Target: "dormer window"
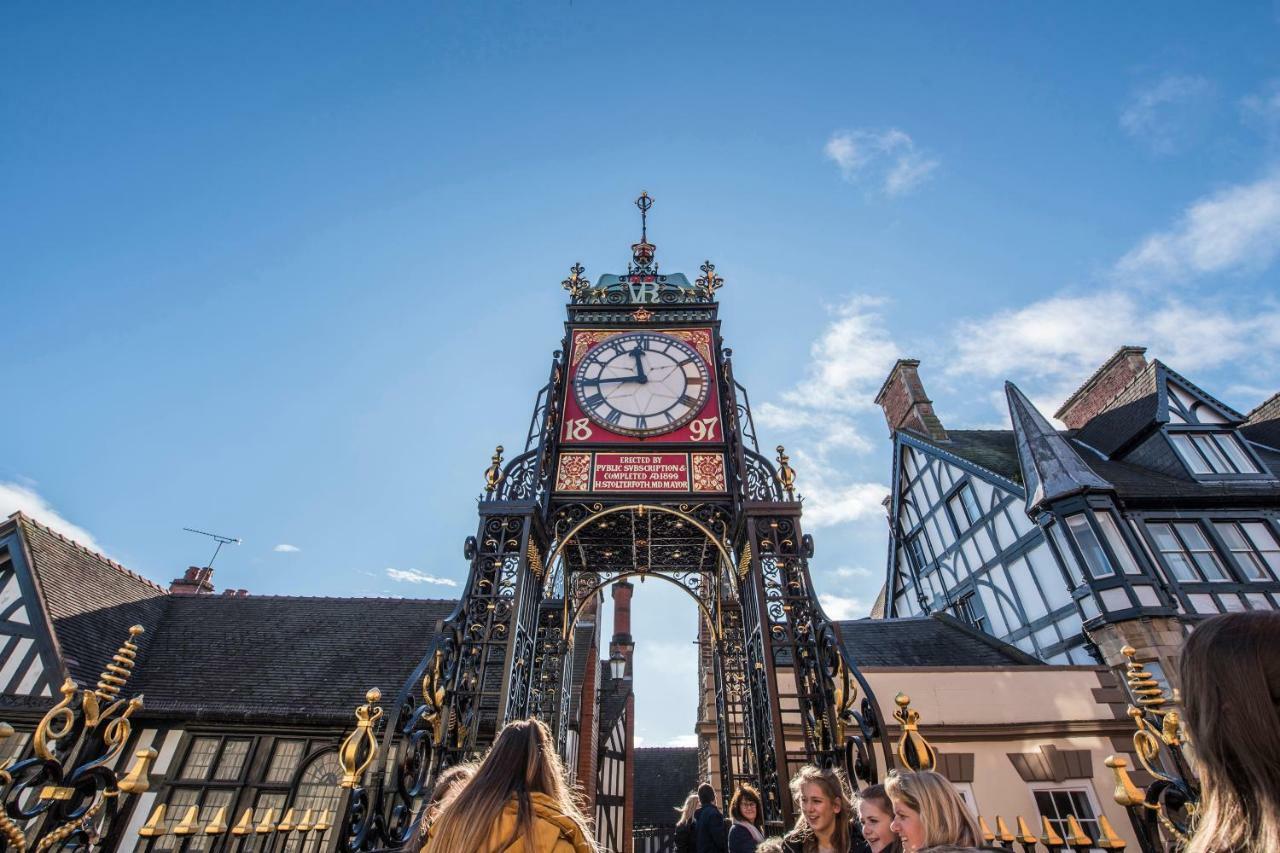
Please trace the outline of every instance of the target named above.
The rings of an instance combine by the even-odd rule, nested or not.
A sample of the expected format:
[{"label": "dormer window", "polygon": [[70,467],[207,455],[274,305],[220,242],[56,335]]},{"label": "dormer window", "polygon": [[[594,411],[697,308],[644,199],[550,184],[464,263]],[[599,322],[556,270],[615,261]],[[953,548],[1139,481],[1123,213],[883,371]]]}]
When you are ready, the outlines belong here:
[{"label": "dormer window", "polygon": [[1168,434],[1173,445],[1191,472],[1198,476],[1228,475],[1255,475],[1260,472],[1257,466],[1235,435],[1229,432],[1171,431]]}]

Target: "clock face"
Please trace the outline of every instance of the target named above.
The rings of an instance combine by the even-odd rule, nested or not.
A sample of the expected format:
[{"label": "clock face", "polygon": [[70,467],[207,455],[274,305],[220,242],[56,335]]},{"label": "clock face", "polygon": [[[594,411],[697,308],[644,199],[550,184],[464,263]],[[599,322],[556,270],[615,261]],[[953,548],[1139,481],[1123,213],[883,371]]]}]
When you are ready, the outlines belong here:
[{"label": "clock face", "polygon": [[637,436],[657,435],[677,429],[697,416],[710,395],[710,379],[707,366],[695,349],[675,337],[651,332],[621,334],[603,342],[588,352],[576,369],[573,380],[575,397],[584,414],[597,424],[615,433]]}]

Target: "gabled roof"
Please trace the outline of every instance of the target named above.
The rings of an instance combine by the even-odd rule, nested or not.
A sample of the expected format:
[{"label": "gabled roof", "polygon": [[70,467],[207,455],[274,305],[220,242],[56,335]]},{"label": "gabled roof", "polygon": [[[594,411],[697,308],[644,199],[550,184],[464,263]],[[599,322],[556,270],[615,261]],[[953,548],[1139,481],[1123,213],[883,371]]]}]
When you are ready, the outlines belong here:
[{"label": "gabled roof", "polygon": [[1280,391],[1253,409],[1249,414],[1245,425],[1241,427],[1241,432],[1251,441],[1280,451]]},{"label": "gabled roof", "polygon": [[951,454],[1017,485],[1023,484],[1016,449],[1011,442],[1012,434],[1011,430],[952,430],[948,429],[949,441],[939,441],[912,430],[901,430],[900,434],[907,436],[913,441],[929,446],[945,454]]},{"label": "gabled roof", "polygon": [[1016,445],[1026,491],[1026,509],[1029,515],[1046,502],[1089,491],[1109,491],[1112,487],[1091,469],[1063,436],[1056,431],[1023,393],[1012,382],[1006,382],[1005,389],[1014,431]]},{"label": "gabled roof", "polygon": [[698,763],[698,749],[692,748],[638,748],[634,750],[634,777],[635,781],[633,826],[673,826],[677,822],[680,808],[689,794],[695,792],[701,780]]},{"label": "gabled roof", "polygon": [[970,627],[959,620],[941,613],[928,616],[881,619],[863,619],[837,622],[837,626],[850,661],[860,668],[871,667],[898,668],[956,666],[984,666],[1007,667],[1039,665],[1041,661],[1017,648]]},{"label": "gabled roof", "polygon": [[144,661],[153,633],[164,618],[168,597],[164,589],[106,557],[69,539],[22,513],[14,513],[0,527],[0,536],[16,528],[30,554],[32,575],[35,579],[64,662],[71,677],[84,687],[93,686],[121,643],[129,637],[128,628],[140,623],[146,631],[139,640],[141,648],[140,664]]},{"label": "gabled roof", "polygon": [[458,602],[450,600],[199,595],[169,597],[168,614],[149,642],[147,658],[134,682],[139,692],[145,692],[147,714],[229,721],[244,720],[344,724],[353,720],[352,713],[370,687],[380,687],[387,706],[428,651],[439,623],[452,613]]}]

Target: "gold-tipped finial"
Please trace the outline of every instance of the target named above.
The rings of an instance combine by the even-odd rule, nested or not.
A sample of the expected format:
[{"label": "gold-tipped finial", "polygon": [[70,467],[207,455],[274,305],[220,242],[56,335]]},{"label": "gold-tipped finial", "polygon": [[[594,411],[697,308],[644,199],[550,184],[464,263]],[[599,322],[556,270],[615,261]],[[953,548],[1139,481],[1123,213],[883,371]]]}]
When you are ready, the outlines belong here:
[{"label": "gold-tipped finial", "polygon": [[983,843],[990,844],[995,841],[995,836],[992,832],[984,817],[979,815],[978,820],[979,824],[979,828],[983,838]]},{"label": "gold-tipped finial", "polygon": [[779,481],[789,501],[794,501],[795,470],[789,465],[789,457],[786,453],[783,445],[778,445],[776,449],[779,466],[778,475]]},{"label": "gold-tipped finial", "polygon": [[282,833],[287,833],[292,832],[295,828],[294,819],[295,809],[289,808],[275,829]]},{"label": "gold-tipped finial", "polygon": [[313,826],[312,816],[313,810],[309,808],[304,811],[303,817],[298,822],[295,827],[297,831],[305,833],[310,832]]},{"label": "gold-tipped finial", "polygon": [[1039,839],[1034,835],[1024,818],[1018,816],[1016,821],[1018,834],[1017,840],[1024,848],[1037,843]]},{"label": "gold-tipped finial", "polygon": [[1010,844],[1016,840],[1014,835],[1010,830],[1004,818],[997,814],[996,819],[996,836],[1002,844]]},{"label": "gold-tipped finial", "polygon": [[165,820],[166,804],[158,804],[147,821],[138,831],[139,836],[145,838],[157,837],[165,834]]},{"label": "gold-tipped finial", "polygon": [[503,458],[504,449],[502,445],[497,445],[491,460],[491,465],[485,470],[486,486],[486,492],[493,493],[498,486],[501,480],[501,465]]},{"label": "gold-tipped finial", "polygon": [[1109,850],[1122,850],[1127,846],[1125,841],[1115,831],[1105,813],[1098,816],[1099,837],[1093,846]]},{"label": "gold-tipped finial", "polygon": [[117,697],[126,683],[135,665],[139,646],[133,641],[145,630],[142,625],[134,625],[129,628],[129,637],[120,647],[100,675],[95,692],[98,699],[109,702]]},{"label": "gold-tipped finial", "polygon": [[159,754],[155,749],[148,748],[136,751],[134,763],[125,776],[118,784],[118,789],[124,794],[133,794],[146,792],[150,787],[150,781],[148,773],[150,767]]},{"label": "gold-tipped finial", "polygon": [[374,732],[376,725],[383,715],[383,709],[377,705],[381,698],[381,691],[377,688],[371,688],[366,695],[366,703],[358,707],[355,712],[357,723],[356,727],[344,740],[339,751],[339,761],[343,774],[339,783],[340,787],[350,789],[355,787],[360,781],[377,754],[377,742]]},{"label": "gold-tipped finial", "polygon": [[1060,848],[1064,846],[1066,842],[1058,835],[1047,817],[1042,816],[1042,834],[1040,838],[1041,843],[1050,848]]},{"label": "gold-tipped finial", "polygon": [[273,819],[275,810],[272,808],[267,808],[260,823],[255,828],[255,832],[259,834],[267,834],[272,832],[275,828]]},{"label": "gold-tipped finial", "polygon": [[909,707],[911,698],[906,694],[900,692],[894,697],[898,708],[892,715],[899,721],[902,730],[897,747],[897,755],[903,765],[914,770],[934,770],[936,763],[936,751],[919,732],[918,726],[920,715],[918,711]]},{"label": "gold-tipped finial", "polygon": [[1116,755],[1110,755],[1105,759],[1104,764],[1113,771],[1116,784],[1113,795],[1116,802],[1124,807],[1138,806],[1145,801],[1145,792],[1133,782],[1128,770],[1128,761],[1124,756]]},{"label": "gold-tipped finial", "polygon": [[321,811],[313,826],[314,831],[321,833],[327,832],[331,825],[332,815],[329,811]]},{"label": "gold-tipped finial", "polygon": [[199,827],[199,807],[195,805],[191,805],[188,809],[184,817],[173,829],[173,834],[179,836],[186,836],[194,834]]},{"label": "gold-tipped finial", "polygon": [[1074,815],[1067,815],[1067,826],[1068,836],[1066,840],[1067,844],[1074,848],[1081,848],[1086,850],[1094,845],[1091,838],[1084,832],[1082,827]]},{"label": "gold-tipped finial", "polygon": [[240,819],[231,831],[231,835],[240,836],[249,835],[253,830],[253,811],[252,807],[246,807]]},{"label": "gold-tipped finial", "polygon": [[226,821],[226,806],[219,808],[210,822],[204,829],[205,835],[220,835],[226,832],[228,828]]}]

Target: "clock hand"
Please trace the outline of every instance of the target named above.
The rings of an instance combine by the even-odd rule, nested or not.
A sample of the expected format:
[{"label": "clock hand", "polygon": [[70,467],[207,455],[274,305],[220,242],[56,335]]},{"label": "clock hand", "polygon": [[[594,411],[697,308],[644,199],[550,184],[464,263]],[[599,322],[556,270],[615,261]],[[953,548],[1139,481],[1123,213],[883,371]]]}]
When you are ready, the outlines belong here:
[{"label": "clock hand", "polygon": [[581,384],[597,384],[627,382],[642,382],[647,381],[644,377],[632,376],[625,376],[623,377],[615,377],[584,379],[580,380]]},{"label": "clock hand", "polygon": [[637,380],[642,383],[647,383],[647,377],[644,370],[643,357],[643,351],[639,345],[630,353],[636,358],[637,374]]}]

